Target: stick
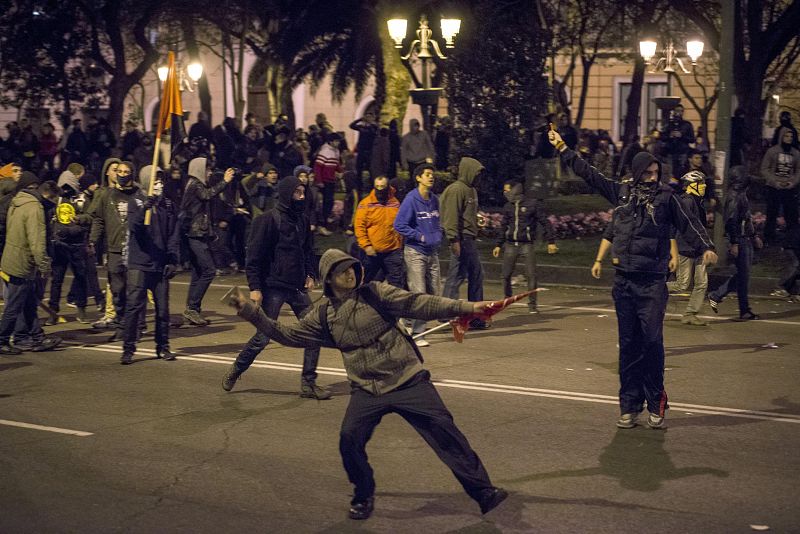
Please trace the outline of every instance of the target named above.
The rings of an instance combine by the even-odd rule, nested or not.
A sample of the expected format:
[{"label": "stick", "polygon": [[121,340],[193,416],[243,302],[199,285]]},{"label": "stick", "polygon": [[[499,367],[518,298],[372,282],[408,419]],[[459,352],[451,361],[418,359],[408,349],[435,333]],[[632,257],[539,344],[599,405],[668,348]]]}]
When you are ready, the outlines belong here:
[{"label": "stick", "polygon": [[429,334],[443,329],[451,326],[451,324],[448,320],[448,322],[440,324],[426,331],[412,336],[412,339],[416,340],[421,338]]},{"label": "stick", "polygon": [[[154,191],[154,187],[157,171],[157,165],[159,156],[161,139],[160,137],[160,133],[157,133],[154,150],[151,168],[150,179],[148,189],[148,197],[152,196]],[[149,227],[151,221],[151,208],[148,208],[145,213],[144,224]]]}]

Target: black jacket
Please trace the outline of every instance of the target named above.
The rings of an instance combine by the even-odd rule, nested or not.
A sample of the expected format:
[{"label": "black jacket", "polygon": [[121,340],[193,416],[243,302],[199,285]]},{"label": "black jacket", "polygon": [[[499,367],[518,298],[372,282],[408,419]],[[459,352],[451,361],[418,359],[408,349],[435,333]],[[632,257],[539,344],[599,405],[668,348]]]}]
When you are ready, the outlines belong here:
[{"label": "black jacket", "polygon": [[301,182],[293,177],[287,177],[279,182],[279,205],[253,219],[247,246],[246,273],[249,287],[251,291],[273,288],[304,290],[306,276],[313,276],[315,259],[313,251],[312,238],[307,217],[304,212],[296,213],[291,209],[291,195]]},{"label": "black jacket", "polygon": [[580,158],[574,151],[567,149],[561,153],[561,160],[595,190],[615,206],[612,218],[613,230],[612,263],[617,271],[666,275],[670,256],[670,238],[673,226],[685,238],[690,245],[702,250],[713,250],[714,246],[700,220],[686,211],[668,186],[659,184],[651,194],[644,194],[638,186],[647,167],[658,160],[647,152],[641,152],[634,157],[632,164],[633,181],[630,187],[604,176]]},{"label": "black jacket", "polygon": [[515,200],[506,203],[503,209],[503,216],[501,224],[501,233],[497,242],[498,248],[506,242],[517,243],[534,243],[536,236],[536,225],[540,224],[544,232],[544,239],[551,244],[555,242],[555,234],[552,223],[548,219],[540,202],[533,198],[525,198],[520,195]]},{"label": "black jacket", "polygon": [[182,230],[189,237],[208,237],[214,235],[211,219],[211,201],[228,185],[223,180],[211,187],[207,186],[195,177],[191,177],[184,192],[180,209]]},{"label": "black jacket", "polygon": [[131,269],[153,272],[163,272],[165,265],[175,265],[179,264],[180,244],[180,230],[175,206],[170,199],[163,197],[156,201],[151,212],[151,219],[149,227],[144,224],[146,209],[150,206],[151,200],[143,201],[137,196],[130,203],[128,221],[129,234],[127,267]]},{"label": "black jacket", "polygon": [[[687,193],[683,193],[677,198],[686,213],[692,216],[702,222],[705,217],[705,211],[702,198]],[[694,244],[685,238],[682,233],[675,231],[673,233],[678,245],[678,251],[680,255],[689,258],[696,258],[701,256],[706,250],[703,246],[698,246],[696,242]]]},{"label": "black jacket", "polygon": [[96,243],[105,234],[108,252],[121,253],[127,242],[128,236],[128,228],[127,219],[131,199],[137,197],[144,203],[145,197],[138,186],[134,184],[130,189],[119,189],[115,187],[107,187],[99,189],[94,195],[94,199],[89,209],[89,213],[92,217],[92,224],[89,239],[91,243]]}]

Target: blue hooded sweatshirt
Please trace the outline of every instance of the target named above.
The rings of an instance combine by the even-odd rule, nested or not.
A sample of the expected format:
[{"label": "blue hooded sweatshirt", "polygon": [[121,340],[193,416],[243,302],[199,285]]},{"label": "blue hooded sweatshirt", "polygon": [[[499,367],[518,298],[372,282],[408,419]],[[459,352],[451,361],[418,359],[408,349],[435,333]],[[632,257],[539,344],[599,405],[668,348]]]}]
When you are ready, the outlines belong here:
[{"label": "blue hooded sweatshirt", "polygon": [[405,238],[405,245],[425,255],[432,255],[437,251],[442,240],[442,228],[440,223],[439,202],[438,197],[431,192],[428,201],[422,197],[417,188],[404,197],[394,222],[394,229]]}]

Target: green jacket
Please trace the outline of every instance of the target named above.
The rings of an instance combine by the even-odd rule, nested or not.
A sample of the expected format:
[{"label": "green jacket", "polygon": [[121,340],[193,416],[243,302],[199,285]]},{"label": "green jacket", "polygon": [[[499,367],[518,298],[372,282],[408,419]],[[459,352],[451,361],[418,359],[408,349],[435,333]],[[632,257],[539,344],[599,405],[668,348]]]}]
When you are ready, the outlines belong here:
[{"label": "green jacket", "polygon": [[[329,249],[320,260],[320,274],[325,286],[325,293],[330,299],[327,308],[327,321],[331,338],[326,338],[320,319],[320,308],[326,301],[319,302],[296,324],[286,325],[268,318],[260,307],[249,301],[238,314],[254,324],[259,330],[283,345],[295,347],[331,347],[341,351],[347,375],[353,387],[358,387],[374,395],[381,395],[402,386],[423,369],[422,364],[409,340],[400,332],[396,320],[388,323],[376,309],[366,302],[361,291],[354,290],[340,299],[333,297],[328,287],[327,279],[334,266],[344,261],[352,263],[357,274],[358,287],[364,270],[356,259],[339,250]],[[429,320],[449,318],[472,312],[473,303],[424,294],[411,293],[385,283],[372,282],[369,289],[376,293],[387,316]]]},{"label": "green jacket", "polygon": [[465,157],[460,160],[458,173],[459,177],[457,181],[449,185],[443,192],[439,199],[440,207],[441,225],[449,242],[461,241],[464,236],[477,237],[478,233],[477,215],[478,209],[478,201],[477,192],[473,184],[477,175],[484,168],[480,162],[472,158]]},{"label": "green jacket", "polygon": [[0,264],[0,270],[9,275],[21,278],[34,279],[37,269],[42,274],[49,274],[51,262],[47,252],[47,243],[45,217],[45,212],[40,200],[29,191],[21,191],[12,199],[8,215],[8,221],[5,246]]}]

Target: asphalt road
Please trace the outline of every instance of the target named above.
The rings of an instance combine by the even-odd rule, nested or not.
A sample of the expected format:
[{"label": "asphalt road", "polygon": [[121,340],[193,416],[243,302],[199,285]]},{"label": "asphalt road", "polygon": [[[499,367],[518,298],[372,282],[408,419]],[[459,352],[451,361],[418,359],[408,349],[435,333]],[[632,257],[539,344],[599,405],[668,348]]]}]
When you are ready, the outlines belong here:
[{"label": "asphalt road", "polygon": [[[57,327],[69,343],[59,352],[0,357],[0,532],[469,532],[672,532],[737,533],[763,524],[775,532],[800,532],[800,458],[796,452],[800,437],[800,305],[767,298],[754,299],[753,307],[766,320],[749,323],[730,322],[736,301],[727,300],[708,328],[683,326],[670,314],[665,327],[667,354],[666,382],[671,404],[667,430],[617,430],[616,322],[608,290],[551,289],[540,296],[542,314],[530,317],[524,304],[500,316],[490,331],[469,332],[463,345],[455,344],[446,333],[430,336],[431,346],[423,350],[439,391],[497,485],[510,489],[512,497],[485,518],[419,436],[398,416],[385,417],[367,448],[377,479],[376,511],[371,519],[358,523],[345,518],[351,491],[338,455],[338,430],[349,392],[338,351],[322,350],[319,382],[334,389],[334,399],[322,402],[298,398],[302,352],[272,344],[229,394],[221,390],[222,375],[253,330],[217,302],[235,278],[218,279],[206,298],[209,327],[173,329],[173,346],[180,358],[174,362],[155,361],[151,336],[146,336],[134,365],[120,366],[118,346],[102,344],[108,338],[73,322]],[[180,313],[187,286],[184,274],[172,287],[174,315]],[[682,301],[670,302],[669,314],[679,313]],[[486,296],[499,296],[499,286],[489,284]]]}]

